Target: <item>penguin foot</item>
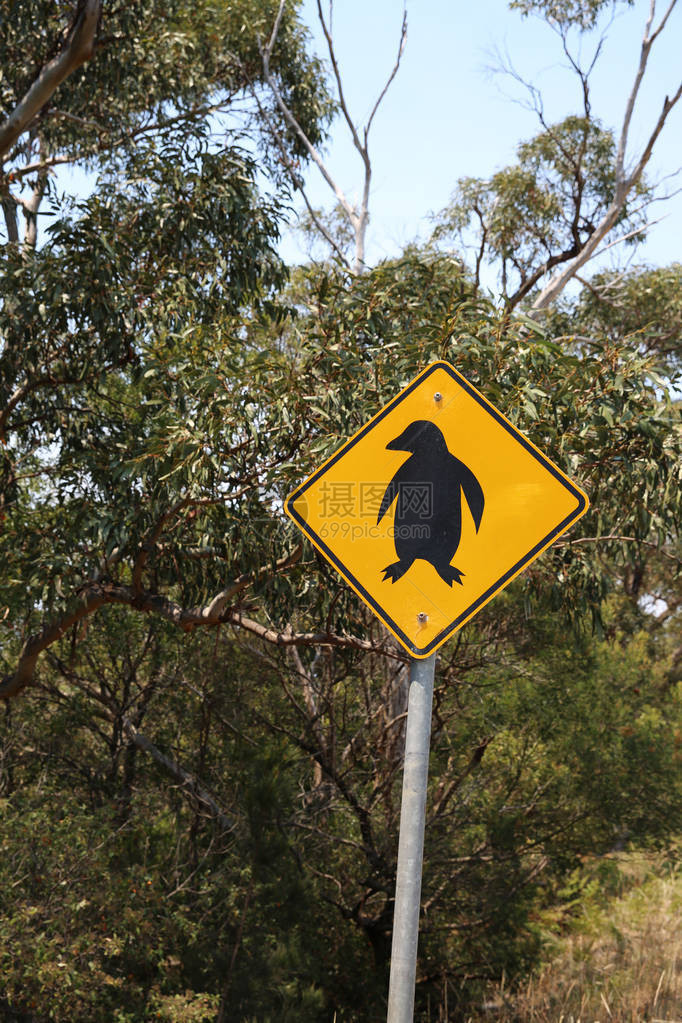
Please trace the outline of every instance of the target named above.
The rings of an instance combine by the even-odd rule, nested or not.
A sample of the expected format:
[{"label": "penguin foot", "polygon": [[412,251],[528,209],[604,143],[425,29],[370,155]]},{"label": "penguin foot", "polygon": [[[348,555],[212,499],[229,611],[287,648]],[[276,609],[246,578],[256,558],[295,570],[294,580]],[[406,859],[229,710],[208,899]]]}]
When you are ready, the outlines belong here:
[{"label": "penguin foot", "polygon": [[438,567],[434,566],[441,579],[446,583],[451,586],[456,582],[461,585],[463,585],[461,581],[464,575],[459,569],[449,565],[444,567],[442,566]]},{"label": "penguin foot", "polygon": [[384,575],[382,581],[386,581],[389,579],[394,583],[403,576],[410,566],[411,562],[407,563],[400,561],[387,566],[383,569]]}]

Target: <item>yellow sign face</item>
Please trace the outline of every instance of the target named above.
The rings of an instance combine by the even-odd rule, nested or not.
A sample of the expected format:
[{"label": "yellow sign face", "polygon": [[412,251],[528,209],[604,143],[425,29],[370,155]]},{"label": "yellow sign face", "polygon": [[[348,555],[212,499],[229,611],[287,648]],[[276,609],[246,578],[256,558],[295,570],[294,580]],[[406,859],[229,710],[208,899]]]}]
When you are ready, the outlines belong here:
[{"label": "yellow sign face", "polygon": [[447,362],[432,363],[285,500],[285,511],[415,658],[428,657],[581,516],[589,506],[587,496]]}]

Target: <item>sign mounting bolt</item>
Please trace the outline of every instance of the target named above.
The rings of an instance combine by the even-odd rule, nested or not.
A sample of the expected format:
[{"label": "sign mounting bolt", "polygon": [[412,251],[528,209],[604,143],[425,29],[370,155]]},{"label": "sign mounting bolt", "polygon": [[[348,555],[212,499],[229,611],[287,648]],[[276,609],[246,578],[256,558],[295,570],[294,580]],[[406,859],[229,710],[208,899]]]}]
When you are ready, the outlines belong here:
[{"label": "sign mounting bolt", "polygon": [[436,403],[437,403],[441,402],[443,397],[441,393],[437,391],[433,396]]},{"label": "sign mounting bolt", "polygon": [[417,621],[421,624],[425,624],[428,620],[428,616],[425,612],[421,612],[417,614]]}]

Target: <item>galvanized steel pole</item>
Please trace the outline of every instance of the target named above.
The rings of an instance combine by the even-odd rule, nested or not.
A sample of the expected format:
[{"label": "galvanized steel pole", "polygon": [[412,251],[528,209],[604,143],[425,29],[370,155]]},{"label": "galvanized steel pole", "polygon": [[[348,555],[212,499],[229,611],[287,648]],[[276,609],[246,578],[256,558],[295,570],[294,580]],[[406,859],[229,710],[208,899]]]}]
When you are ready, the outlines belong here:
[{"label": "galvanized steel pole", "polygon": [[436,654],[428,658],[411,662],[398,855],[389,990],[387,1023],[409,1023],[413,1022],[425,819],[432,704]]}]

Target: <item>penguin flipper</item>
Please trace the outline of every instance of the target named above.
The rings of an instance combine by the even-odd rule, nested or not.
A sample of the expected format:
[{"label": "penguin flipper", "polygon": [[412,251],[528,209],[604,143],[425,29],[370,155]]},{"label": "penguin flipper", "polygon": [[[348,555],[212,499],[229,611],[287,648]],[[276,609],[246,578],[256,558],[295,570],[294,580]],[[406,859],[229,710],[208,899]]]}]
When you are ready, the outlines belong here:
[{"label": "penguin flipper", "polygon": [[398,474],[396,474],[388,485],[384,493],[381,503],[377,519],[377,526],[399,493],[399,485]]},{"label": "penguin flipper", "polygon": [[481,522],[485,501],[484,495],[481,487],[477,479],[474,475],[461,461],[459,466],[460,474],[460,480],[462,489],[475,524],[476,531],[478,531]]},{"label": "penguin flipper", "polygon": [[405,482],[409,482],[409,469],[412,459],[408,459],[396,472],[393,478],[387,486],[384,494],[382,500],[377,519],[377,525],[381,520],[388,510],[393,502],[399,494],[401,485]]}]

